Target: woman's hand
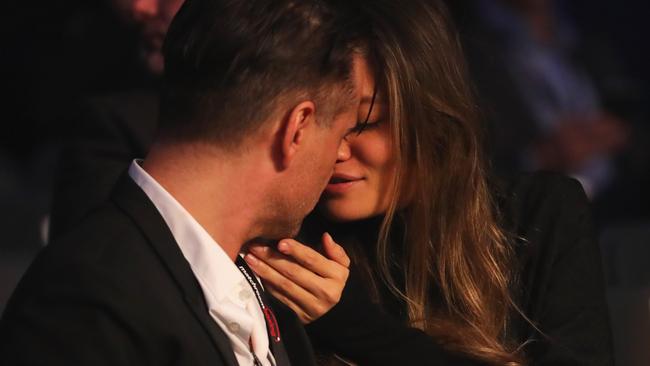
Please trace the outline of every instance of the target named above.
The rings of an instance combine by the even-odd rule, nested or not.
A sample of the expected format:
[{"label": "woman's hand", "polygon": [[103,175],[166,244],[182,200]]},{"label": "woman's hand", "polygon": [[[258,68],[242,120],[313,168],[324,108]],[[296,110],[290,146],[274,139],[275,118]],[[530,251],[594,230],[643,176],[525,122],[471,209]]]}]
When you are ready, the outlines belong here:
[{"label": "woman's hand", "polygon": [[251,246],[248,253],[244,258],[249,265],[264,282],[265,289],[295,312],[304,325],[317,319],[329,311],[339,301],[349,273],[350,260],[342,247],[333,241],[332,237],[327,232],[322,236],[324,256],[311,248],[291,239],[282,239],[278,245],[278,250],[265,246]]}]

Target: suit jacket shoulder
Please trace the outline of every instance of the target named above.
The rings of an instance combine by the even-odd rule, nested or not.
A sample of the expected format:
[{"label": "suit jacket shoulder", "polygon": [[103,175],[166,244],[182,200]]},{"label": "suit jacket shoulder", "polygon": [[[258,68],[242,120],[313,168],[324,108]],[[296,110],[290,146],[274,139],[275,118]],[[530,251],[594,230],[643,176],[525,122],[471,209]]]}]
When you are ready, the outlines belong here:
[{"label": "suit jacket shoulder", "polygon": [[[209,315],[201,288],[163,219],[139,187],[125,174],[118,183],[109,202],[84,220],[79,227],[44,249],[30,268],[10,300],[0,324],[0,357],[8,365],[28,364],[33,365],[237,365],[228,337]],[[290,311],[281,308],[276,314],[292,363],[298,365],[313,365],[313,354],[298,318]]]},{"label": "suit jacket shoulder", "polygon": [[[174,269],[169,267],[163,256],[150,241],[149,234],[165,242],[158,245],[173,247],[173,239],[146,200],[133,200],[132,204],[140,206],[151,215],[139,218],[153,221],[150,225],[158,227],[148,232],[135,217],[128,215],[118,202],[111,202],[83,221],[81,225],[59,241],[52,243],[41,252],[22,280],[7,306],[0,325],[0,354],[7,364],[59,365],[163,365],[172,363],[182,365],[237,365],[227,337],[211,320],[200,297],[200,288],[191,275],[191,271],[180,254],[172,255]],[[135,189],[127,186],[127,192],[118,194],[119,199],[130,201],[129,191],[137,196]]]}]

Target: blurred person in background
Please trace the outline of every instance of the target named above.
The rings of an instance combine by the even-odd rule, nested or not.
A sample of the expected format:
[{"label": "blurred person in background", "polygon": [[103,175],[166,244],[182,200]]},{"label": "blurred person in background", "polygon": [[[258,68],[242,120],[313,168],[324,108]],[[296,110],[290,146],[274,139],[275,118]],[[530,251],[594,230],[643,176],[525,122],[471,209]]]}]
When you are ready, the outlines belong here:
[{"label": "blurred person in background", "polygon": [[142,63],[146,66],[146,70],[153,75],[160,75],[163,70],[164,62],[161,50],[165,34],[174,16],[182,4],[184,0],[108,0],[116,12],[125,23],[134,25],[139,33],[139,50],[138,55]]},{"label": "blurred person in background", "polygon": [[133,27],[137,32],[137,51],[135,56],[142,66],[142,73],[147,74],[150,82],[110,93],[87,97],[71,109],[66,118],[72,127],[64,145],[58,166],[52,204],[50,238],[55,238],[68,230],[90,211],[104,202],[121,172],[134,157],[146,155],[157,126],[159,102],[158,95],[158,78],[163,70],[162,41],[172,19],[184,0],[111,0],[111,6],[123,23]]},{"label": "blurred person in background", "polygon": [[[611,205],[618,199],[635,206],[649,197],[628,180],[629,175],[645,178],[639,169],[630,170],[622,162],[627,152],[634,147],[629,144],[638,132],[635,123],[639,116],[634,109],[634,84],[625,74],[619,58],[605,42],[584,36],[568,15],[564,1],[546,0],[478,0],[465,3],[464,8],[467,12],[459,15],[473,76],[486,114],[489,120],[490,147],[494,157],[493,164],[498,171],[508,174],[521,170],[549,170],[566,172],[579,180],[596,206],[599,215],[604,221],[614,219],[618,216],[631,216],[649,212],[643,208],[613,211]],[[638,194],[629,194],[630,188]]]},{"label": "blurred person in background", "polygon": [[[0,311],[18,279],[35,254],[48,240],[51,231],[66,224],[65,216],[72,215],[71,224],[81,217],[74,205],[91,207],[105,199],[111,186],[130,157],[141,156],[149,145],[157,116],[157,92],[161,63],[160,48],[162,36],[181,1],[159,0],[153,1],[73,0],[64,2],[37,0],[13,3],[3,15],[3,57],[0,61],[5,87],[11,91],[4,100],[3,119],[6,133],[0,134],[0,206],[5,214],[0,224],[5,237],[0,246]],[[53,200],[56,212],[67,211],[51,218]],[[102,183],[102,173],[111,178],[109,183]],[[102,199],[96,198],[93,189],[101,191]],[[121,161],[113,169],[110,159]],[[54,183],[59,194],[52,195]]]}]

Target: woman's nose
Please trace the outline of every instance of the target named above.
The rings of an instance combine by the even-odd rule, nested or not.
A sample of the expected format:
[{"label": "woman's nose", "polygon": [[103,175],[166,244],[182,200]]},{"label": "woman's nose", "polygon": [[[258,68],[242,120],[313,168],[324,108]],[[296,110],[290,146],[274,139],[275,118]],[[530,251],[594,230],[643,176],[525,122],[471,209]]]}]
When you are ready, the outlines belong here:
[{"label": "woman's nose", "polygon": [[337,162],[341,161],[345,161],[351,158],[351,151],[350,142],[349,142],[347,137],[341,141],[337,153]]}]

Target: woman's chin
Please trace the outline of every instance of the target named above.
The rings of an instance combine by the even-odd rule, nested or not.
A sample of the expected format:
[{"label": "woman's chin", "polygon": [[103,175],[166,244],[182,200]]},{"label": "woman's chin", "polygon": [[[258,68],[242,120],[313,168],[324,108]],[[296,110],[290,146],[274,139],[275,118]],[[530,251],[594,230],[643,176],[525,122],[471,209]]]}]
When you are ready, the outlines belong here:
[{"label": "woman's chin", "polygon": [[356,221],[366,219],[376,215],[374,213],[349,203],[337,202],[333,200],[322,200],[319,202],[318,208],[322,215],[330,221],[342,223]]}]

